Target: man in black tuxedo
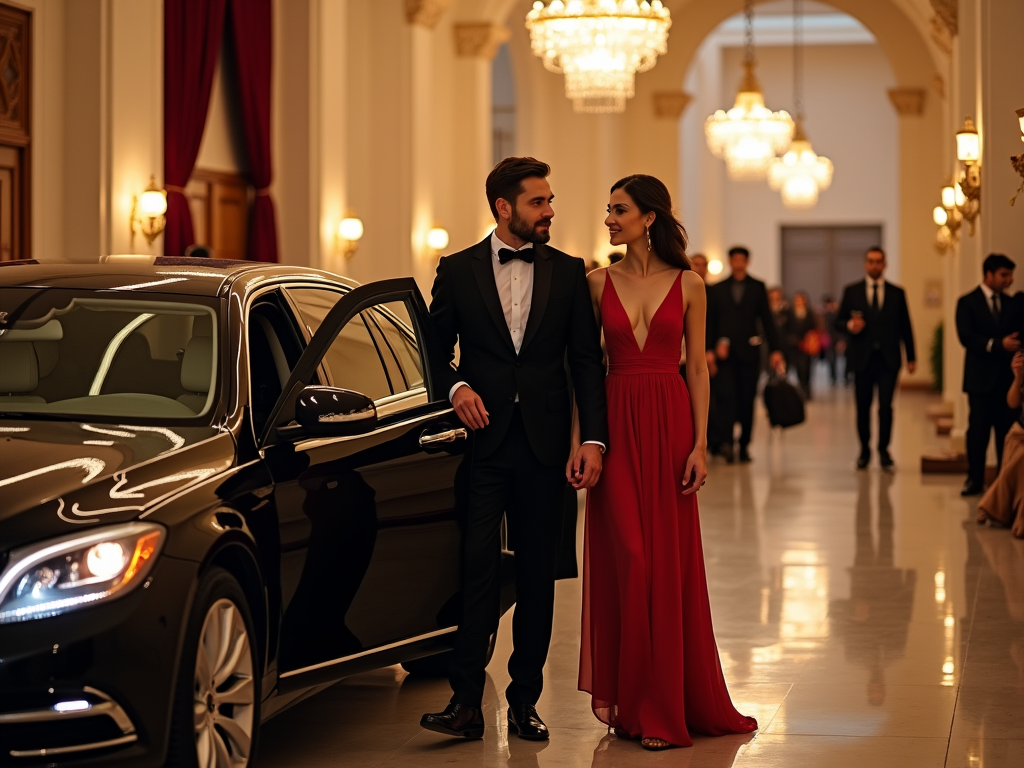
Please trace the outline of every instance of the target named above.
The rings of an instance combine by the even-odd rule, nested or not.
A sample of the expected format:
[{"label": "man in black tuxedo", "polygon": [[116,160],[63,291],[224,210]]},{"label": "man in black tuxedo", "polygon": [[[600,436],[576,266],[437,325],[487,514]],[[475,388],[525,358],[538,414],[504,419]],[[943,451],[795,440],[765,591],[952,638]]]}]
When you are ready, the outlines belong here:
[{"label": "man in black tuxedo", "polygon": [[745,463],[751,460],[749,452],[757,387],[761,369],[761,345],[766,339],[770,352],[770,366],[781,372],[785,367],[780,338],[770,309],[765,283],[748,275],[747,271],[750,255],[748,249],[738,246],[729,251],[731,276],[708,289],[706,344],[709,353],[713,353],[718,374],[712,379],[720,416],[723,443],[718,448],[728,463],[733,463],[737,455],[734,451],[733,432],[735,423],[739,422],[741,427],[738,456],[740,462]]},{"label": "man in black tuxedo", "polygon": [[[552,629],[556,553],[561,531],[567,461],[572,458],[575,488],[591,488],[602,470],[602,454],[608,441],[603,357],[583,262],[546,245],[553,213],[548,165],[531,158],[506,158],[487,177],[486,194],[497,228],[483,242],[439,260],[430,311],[444,349],[453,353],[457,341],[461,352],[458,370],[448,369],[444,383],[459,419],[473,431],[467,454],[469,511],[464,533],[463,568],[463,613],[449,674],[454,695],[444,712],[424,714],[420,725],[432,731],[468,738],[481,738],[485,730],[481,712],[487,648],[500,619],[500,524],[506,511],[515,530],[516,606],[513,627],[514,650],[508,665],[511,681],[506,691],[509,730],[528,740],[548,739],[548,730],[536,711]],[[572,408],[566,364],[571,375],[579,417],[582,445],[570,458]]]},{"label": "man in black tuxedo", "polygon": [[874,392],[877,387],[879,431],[877,448],[882,469],[893,472],[895,465],[888,450],[892,428],[892,402],[905,350],[908,372],[913,373],[916,368],[915,345],[908,307],[903,289],[885,280],[883,276],[886,265],[885,252],[877,245],[868,250],[865,257],[866,279],[846,286],[834,326],[837,332],[846,334],[848,339],[846,352],[847,366],[854,374],[858,434],[861,448],[857,461],[857,469],[865,469],[870,461],[870,413]]},{"label": "man in black tuxedo", "polygon": [[957,336],[965,349],[963,390],[967,395],[970,409],[967,436],[968,477],[961,492],[964,496],[981,494],[984,488],[985,462],[990,436],[994,428],[998,461],[1000,465],[1004,440],[1017,415],[1017,411],[1008,407],[1005,395],[1013,379],[1011,364],[1013,354],[1021,348],[1020,334],[1022,330],[1021,304],[1004,293],[1013,283],[1014,262],[1003,254],[990,254],[983,263],[983,282],[973,291],[959,298],[956,313]]}]

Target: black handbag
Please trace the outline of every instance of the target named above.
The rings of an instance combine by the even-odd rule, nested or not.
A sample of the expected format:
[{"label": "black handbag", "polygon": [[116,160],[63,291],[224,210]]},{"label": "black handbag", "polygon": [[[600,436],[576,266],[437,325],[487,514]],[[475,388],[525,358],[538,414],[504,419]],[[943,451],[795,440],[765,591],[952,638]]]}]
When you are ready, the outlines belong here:
[{"label": "black handbag", "polygon": [[804,398],[799,389],[784,378],[772,375],[765,386],[763,394],[764,402],[771,425],[786,428],[798,425],[804,422],[805,418]]}]

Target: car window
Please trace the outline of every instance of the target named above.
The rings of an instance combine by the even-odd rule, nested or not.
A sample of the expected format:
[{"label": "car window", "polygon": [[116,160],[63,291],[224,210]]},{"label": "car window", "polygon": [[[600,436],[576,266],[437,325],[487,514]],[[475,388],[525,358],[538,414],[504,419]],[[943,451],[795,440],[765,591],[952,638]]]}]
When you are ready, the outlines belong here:
[{"label": "car window", "polygon": [[[341,330],[323,358],[333,386],[359,392],[375,400],[379,400],[391,396],[393,392],[389,374],[381,358],[380,350],[381,342],[371,334],[362,312],[348,322]],[[340,292],[314,288],[294,288],[287,290],[296,306],[303,322],[311,334],[315,334],[329,311],[342,296]]]},{"label": "car window", "polygon": [[364,316],[369,320],[371,331],[377,339],[388,371],[395,394],[420,388],[424,385],[423,367],[414,325],[404,302],[391,302],[378,305],[364,312]]}]

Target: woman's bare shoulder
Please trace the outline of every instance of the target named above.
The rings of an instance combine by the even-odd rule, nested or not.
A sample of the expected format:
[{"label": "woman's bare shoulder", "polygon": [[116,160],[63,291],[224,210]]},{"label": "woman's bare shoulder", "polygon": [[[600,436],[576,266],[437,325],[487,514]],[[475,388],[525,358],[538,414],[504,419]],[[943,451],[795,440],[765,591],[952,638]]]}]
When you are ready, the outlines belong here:
[{"label": "woman's bare shoulder", "polygon": [[705,293],[705,283],[695,271],[687,269],[682,272],[682,278],[681,282],[684,295],[694,295],[693,291],[701,294]]},{"label": "woman's bare shoulder", "polygon": [[596,296],[603,290],[607,278],[608,268],[603,267],[593,270],[587,274],[587,280],[592,294]]}]

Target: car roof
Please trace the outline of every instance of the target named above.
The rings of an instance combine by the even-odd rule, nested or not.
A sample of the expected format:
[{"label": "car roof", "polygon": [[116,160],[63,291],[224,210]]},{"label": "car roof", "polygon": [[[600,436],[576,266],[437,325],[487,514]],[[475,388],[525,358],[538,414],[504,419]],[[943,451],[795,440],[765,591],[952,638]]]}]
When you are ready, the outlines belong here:
[{"label": "car roof", "polygon": [[92,290],[116,290],[208,296],[213,297],[221,295],[239,278],[243,277],[251,284],[290,276],[296,279],[328,280],[350,288],[359,285],[355,281],[324,271],[311,268],[237,260],[175,257],[157,257],[153,259],[123,259],[106,263],[62,263],[31,260],[0,262],[0,287],[53,287]]}]

